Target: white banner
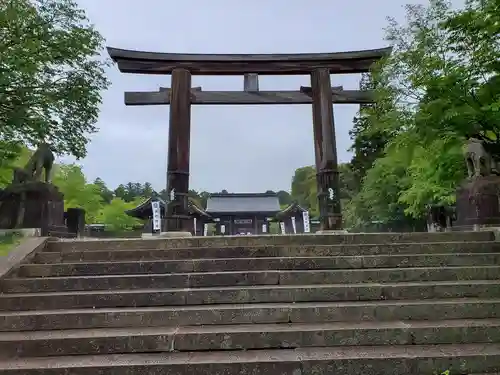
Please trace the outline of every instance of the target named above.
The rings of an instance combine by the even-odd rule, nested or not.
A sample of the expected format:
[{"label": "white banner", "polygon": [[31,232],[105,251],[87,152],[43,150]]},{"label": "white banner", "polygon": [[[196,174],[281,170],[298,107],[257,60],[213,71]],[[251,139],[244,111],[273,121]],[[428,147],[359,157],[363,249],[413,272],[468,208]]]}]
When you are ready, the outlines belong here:
[{"label": "white banner", "polygon": [[193,224],[194,232],[193,230],[194,236],[197,236],[197,219],[195,216],[193,219]]},{"label": "white banner", "polygon": [[308,211],[305,211],[302,213],[303,217],[304,233],[310,233],[310,222],[309,215]]},{"label": "white banner", "polygon": [[207,236],[208,234],[208,224],[204,224],[204,227],[203,236]]},{"label": "white banner", "polygon": [[225,234],[225,228],[226,230],[225,225],[221,224],[223,225],[220,225],[220,230],[222,234]]},{"label": "white banner", "polygon": [[292,224],[292,226],[294,234],[298,233],[297,232],[296,225],[296,218],[294,217],[291,218]]},{"label": "white banner", "polygon": [[161,213],[160,202],[156,201],[152,201],[151,203],[152,211],[152,227],[153,231],[160,231],[161,229]]},{"label": "white banner", "polygon": [[280,222],[280,226],[282,234],[286,234],[285,225],[285,223],[284,222]]},{"label": "white banner", "polygon": [[267,233],[267,225],[266,224],[262,224],[262,233]]}]

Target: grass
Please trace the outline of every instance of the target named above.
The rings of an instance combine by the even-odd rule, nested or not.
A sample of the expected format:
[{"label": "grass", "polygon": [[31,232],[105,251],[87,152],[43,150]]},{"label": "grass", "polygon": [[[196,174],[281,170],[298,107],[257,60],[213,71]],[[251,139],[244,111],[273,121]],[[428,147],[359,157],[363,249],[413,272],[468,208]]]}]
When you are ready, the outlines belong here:
[{"label": "grass", "polygon": [[0,256],[4,256],[8,255],[10,251],[16,247],[21,241],[22,236],[16,233],[9,233],[11,234],[7,234],[4,236],[0,236]]}]

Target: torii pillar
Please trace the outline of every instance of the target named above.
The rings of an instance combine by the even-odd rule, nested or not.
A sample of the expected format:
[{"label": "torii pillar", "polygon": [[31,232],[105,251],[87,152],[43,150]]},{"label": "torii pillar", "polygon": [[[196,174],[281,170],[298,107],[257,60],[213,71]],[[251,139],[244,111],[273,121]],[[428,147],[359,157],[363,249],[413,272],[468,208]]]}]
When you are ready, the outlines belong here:
[{"label": "torii pillar", "polygon": [[332,91],[330,75],[330,70],[326,68],[315,69],[311,74],[311,87],[313,115],[313,129],[315,148],[315,158],[317,182],[317,189],[320,214],[321,230],[326,231],[342,230],[342,216],[341,211],[339,177],[336,144],[335,130],[332,100]]},{"label": "torii pillar", "polygon": [[191,107],[191,73],[185,69],[177,68],[172,71],[171,79],[170,104],[169,131],[167,177],[167,191],[169,195],[169,202],[167,212],[166,230],[169,232],[190,231],[191,220],[189,215],[188,202],[190,159]]}]

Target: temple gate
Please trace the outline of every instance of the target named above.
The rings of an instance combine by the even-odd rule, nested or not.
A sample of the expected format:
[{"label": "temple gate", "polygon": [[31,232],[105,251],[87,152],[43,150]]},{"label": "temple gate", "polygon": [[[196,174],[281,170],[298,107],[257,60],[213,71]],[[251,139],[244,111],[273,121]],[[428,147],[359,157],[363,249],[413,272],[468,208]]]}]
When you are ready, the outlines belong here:
[{"label": "temple gate", "polygon": [[[237,54],[174,54],[125,50],[108,47],[108,53],[117,64],[120,71],[124,73],[172,75],[171,88],[161,88],[154,92],[125,92],[125,105],[170,105],[169,142],[168,152],[167,189],[172,198],[168,206],[167,231],[182,231],[191,225],[188,204],[190,154],[190,132],[191,104],[199,105],[312,104],[313,128],[321,230],[342,230],[342,219],[339,189],[339,178],[333,110],[333,103],[366,104],[373,102],[373,94],[367,91],[345,90],[341,87],[331,87],[330,74],[367,73],[371,66],[382,58],[390,54],[392,48],[335,53],[293,54],[261,54],[257,55]],[[191,75],[243,75],[243,91],[204,91],[199,87],[191,87]],[[259,91],[259,75],[299,75],[310,74],[311,87],[301,87],[296,91]]]}]

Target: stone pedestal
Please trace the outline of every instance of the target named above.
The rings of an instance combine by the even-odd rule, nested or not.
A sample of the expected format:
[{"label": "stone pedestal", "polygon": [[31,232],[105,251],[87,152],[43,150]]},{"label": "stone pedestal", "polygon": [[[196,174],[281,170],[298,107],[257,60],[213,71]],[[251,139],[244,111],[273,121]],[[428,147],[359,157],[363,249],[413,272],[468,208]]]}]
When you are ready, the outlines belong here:
[{"label": "stone pedestal", "polygon": [[453,207],[442,205],[429,205],[427,208],[427,232],[438,232],[443,231],[450,230],[455,220],[455,208]]},{"label": "stone pedestal", "polygon": [[141,238],[144,239],[154,239],[175,238],[180,238],[193,237],[192,233],[190,232],[178,231],[180,232],[162,232],[157,234],[147,233],[142,233]]},{"label": "stone pedestal", "polygon": [[162,232],[158,235],[154,237],[161,238],[180,238],[191,237],[193,236],[191,232],[185,231],[180,231],[176,232],[170,231],[172,232]]},{"label": "stone pedestal", "polygon": [[320,230],[315,232],[317,233],[315,234],[330,235],[342,235],[350,233],[346,230]]},{"label": "stone pedestal", "polygon": [[66,222],[67,229],[69,233],[73,233],[77,235],[77,237],[81,237],[84,235],[85,223],[85,210],[81,208],[68,208],[65,214]]},{"label": "stone pedestal", "polygon": [[54,185],[41,182],[29,182],[25,183],[12,184],[0,192],[0,229],[29,228],[42,228],[42,235],[46,235],[48,228],[55,226],[64,226],[64,202],[63,195]]},{"label": "stone pedestal", "polygon": [[499,203],[500,181],[500,176],[490,175],[492,176],[479,177],[465,182],[457,189],[456,198],[456,220],[453,226],[472,226],[500,224],[500,208]]}]

